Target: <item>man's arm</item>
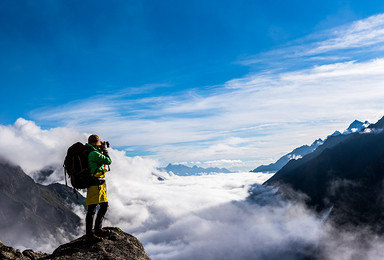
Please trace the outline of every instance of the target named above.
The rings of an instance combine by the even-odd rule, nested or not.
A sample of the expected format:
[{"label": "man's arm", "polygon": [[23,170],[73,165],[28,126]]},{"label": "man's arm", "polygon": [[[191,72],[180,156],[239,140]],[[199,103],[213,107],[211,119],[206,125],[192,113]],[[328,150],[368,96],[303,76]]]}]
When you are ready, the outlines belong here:
[{"label": "man's arm", "polygon": [[108,156],[106,156],[100,153],[95,151],[96,152],[92,152],[91,156],[92,160],[96,162],[101,164],[110,165],[112,162],[111,158]]}]

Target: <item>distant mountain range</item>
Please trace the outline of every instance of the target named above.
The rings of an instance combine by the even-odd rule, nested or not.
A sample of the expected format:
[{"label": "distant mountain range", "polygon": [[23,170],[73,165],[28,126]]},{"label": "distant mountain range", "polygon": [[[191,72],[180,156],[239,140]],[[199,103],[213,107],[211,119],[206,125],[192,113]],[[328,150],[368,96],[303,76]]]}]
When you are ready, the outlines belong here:
[{"label": "distant mountain range", "polygon": [[[296,160],[301,158],[310,153],[311,153],[318,147],[325,142],[321,139],[316,139],[310,146],[306,145],[301,146],[295,149],[291,152],[283,156],[274,163],[267,165],[263,165],[259,166],[250,172],[265,172],[274,173],[280,170],[284,166],[292,159]],[[351,123],[347,129],[341,133],[339,131],[335,131],[331,136],[343,135],[347,135],[353,133],[358,132],[365,128],[369,125],[368,121],[363,122],[356,120]]]},{"label": "distant mountain range", "polygon": [[176,175],[183,176],[199,175],[203,174],[218,173],[230,173],[232,172],[227,169],[223,168],[212,167],[208,168],[204,168],[196,166],[190,167],[184,165],[178,164],[173,164],[169,163],[167,167],[160,169],[169,173],[171,172]]},{"label": "distant mountain range", "polygon": [[50,235],[63,237],[63,231],[66,237],[76,233],[76,231],[81,224],[81,220],[73,211],[71,207],[73,204],[85,207],[85,198],[80,195],[78,200],[73,192],[72,188],[59,184],[53,184],[46,186],[36,183],[32,178],[25,174],[21,168],[4,161],[0,159],[0,240],[8,244],[12,245],[16,243],[26,245],[30,243],[31,237],[36,238],[48,237]]},{"label": "distant mountain range", "polygon": [[315,141],[310,145],[311,146],[305,145],[301,146],[295,149],[291,152],[285,155],[279,159],[274,163],[272,163],[268,165],[262,165],[258,167],[251,171],[252,172],[269,172],[274,173],[278,171],[292,159],[296,160],[314,151],[317,147],[323,143],[323,139],[319,139]]},{"label": "distant mountain range", "polygon": [[369,125],[366,129],[349,133],[330,136],[324,143],[311,153],[300,159],[290,161],[263,185],[279,186],[279,191],[289,197],[293,197],[292,189],[305,195],[307,205],[319,211],[331,209],[330,220],[341,226],[367,225],[372,229],[380,233],[384,232],[383,220],[384,216],[383,190],[384,186],[384,117],[375,124]]}]

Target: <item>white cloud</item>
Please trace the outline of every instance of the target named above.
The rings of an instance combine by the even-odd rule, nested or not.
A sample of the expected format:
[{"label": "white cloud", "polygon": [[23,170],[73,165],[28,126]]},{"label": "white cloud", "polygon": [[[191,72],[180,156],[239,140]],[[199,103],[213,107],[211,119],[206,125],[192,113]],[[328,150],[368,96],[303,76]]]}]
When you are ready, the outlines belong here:
[{"label": "white cloud", "polygon": [[[256,161],[260,164],[269,163],[298,146],[312,143],[314,139],[323,138],[338,129],[343,129],[355,119],[374,122],[384,115],[383,98],[384,60],[380,51],[370,56],[375,58],[360,60],[364,53],[380,50],[380,46],[384,41],[384,13],[309,37],[310,41],[273,52],[269,58],[282,60],[286,56],[311,55],[312,66],[296,66],[304,61],[300,58],[292,64],[288,62],[282,65],[296,69],[285,68],[281,73],[280,67],[261,72],[256,72],[214,87],[209,91],[202,92],[197,89],[180,92],[176,95],[149,97],[133,100],[128,98],[126,93],[92,97],[87,100],[80,100],[52,110],[34,111],[31,115],[38,121],[55,123],[75,128],[81,132],[97,132],[109,139],[115,146],[127,147],[133,154],[136,150],[164,162],[229,160]],[[350,52],[345,56],[343,52],[337,53],[342,49],[355,49],[356,53]],[[244,165],[243,170],[250,170],[258,165]],[[322,59],[320,64],[313,63],[316,58]]]},{"label": "white cloud", "polygon": [[206,161],[205,164],[212,165],[219,165],[228,164],[232,165],[235,164],[239,164],[244,163],[240,160],[232,160],[220,159],[222,160]]},{"label": "white cloud", "polygon": [[[160,259],[277,259],[285,255],[287,259],[292,258],[292,253],[309,243],[316,241],[321,233],[320,223],[303,211],[291,217],[290,221],[286,220],[288,213],[288,207],[262,207],[250,203],[242,202],[237,203],[233,202],[214,207],[184,217],[166,229],[161,231],[168,240],[160,240],[156,237],[161,233],[149,232],[144,235],[144,239],[150,239],[154,241],[146,247],[153,252],[153,258]],[[298,242],[296,248],[290,243],[294,240]],[[303,229],[308,229],[305,233]],[[287,249],[291,246],[291,250]]]},{"label": "white cloud", "polygon": [[288,158],[290,159],[297,160],[303,157],[301,155],[297,155],[293,154],[294,155],[289,155]]},{"label": "white cloud", "polygon": [[[67,148],[76,141],[85,142],[87,135],[80,132],[98,132],[102,138],[110,140],[114,147],[144,146],[154,159],[141,157],[127,157],[124,152],[111,148],[112,165],[107,177],[108,195],[110,206],[105,223],[119,227],[138,236],[153,259],[281,259],[281,255],[294,257],[296,250],[305,250],[308,245],[320,245],[324,250],[326,259],[343,259],[353,258],[378,259],[383,258],[383,239],[369,234],[370,245],[363,247],[354,238],[358,232],[343,232],[326,225],[300,203],[282,202],[268,189],[256,186],[253,191],[259,193],[254,202],[245,200],[251,184],[264,182],[271,175],[250,173],[241,173],[183,177],[166,175],[165,181],[159,181],[152,173],[162,175],[156,169],[159,165],[158,159],[165,161],[198,161],[203,163],[220,165],[242,163],[251,170],[258,164],[271,162],[299,145],[312,143],[314,139],[328,135],[337,129],[343,129],[355,119],[375,121],[384,114],[383,102],[384,98],[384,60],[378,52],[378,58],[362,61],[354,57],[346,61],[353,53],[339,55],[333,51],[359,48],[359,54],[379,49],[384,40],[383,15],[378,15],[338,29],[325,39],[289,49],[294,51],[303,50],[302,55],[332,54],[332,61],[327,64],[280,72],[273,70],[262,73],[254,73],[227,82],[222,86],[216,86],[211,92],[203,94],[196,90],[173,96],[148,97],[137,100],[125,99],[129,92],[82,100],[48,111],[36,111],[31,115],[38,120],[59,123],[68,127],[43,130],[31,121],[20,119],[12,126],[0,126],[0,156],[20,166],[33,176],[35,171],[50,165],[61,166]],[[62,180],[62,173],[57,169],[48,181]],[[278,50],[282,58],[290,55],[286,50]]]},{"label": "white cloud", "polygon": [[341,27],[336,29],[329,32],[331,35],[330,39],[317,43],[317,46],[306,54],[312,54],[321,53],[343,49],[354,48],[358,48],[371,46],[377,44],[384,44],[384,14],[380,14],[378,15],[372,16],[365,19],[354,22],[352,24]]},{"label": "white cloud", "polygon": [[[313,214],[299,202],[282,201],[271,188],[254,185],[260,184],[273,175],[249,173],[239,173],[181,177],[164,175],[165,181],[159,181],[152,173],[163,174],[157,171],[158,161],[140,157],[127,157],[123,151],[111,149],[110,153],[113,161],[111,171],[107,175],[108,198],[110,206],[106,216],[105,225],[118,226],[124,230],[137,236],[143,243],[147,252],[154,259],[281,259],[281,256],[294,259],[301,252],[305,252],[314,247],[316,253],[324,253],[324,259],[348,259],[352,258],[379,259],[383,257],[383,238],[359,230],[341,231],[323,222],[322,218]],[[1,136],[6,132],[12,142],[2,144],[5,151],[13,145],[13,153],[22,152],[25,147],[34,147],[47,157],[39,163],[40,167],[61,163],[62,159],[57,155],[65,153],[66,147],[58,141],[65,134],[68,143],[86,136],[70,129],[58,129],[42,130],[32,122],[21,119],[13,126],[1,126]],[[15,246],[21,248],[35,246],[39,249],[49,251],[56,246],[50,243],[64,242],[67,238],[63,236],[59,238],[44,238],[39,241],[30,241],[28,245],[23,244],[26,240]],[[25,156],[14,158],[14,163],[37,169],[38,165],[31,163],[36,156],[28,152]],[[84,213],[79,207],[74,211],[84,219]],[[369,243],[363,244],[360,239],[364,235]],[[84,226],[81,226],[80,234],[84,232]],[[246,199],[250,194],[252,199]]]},{"label": "white cloud", "polygon": [[323,64],[333,62],[349,60],[356,56],[366,59],[365,57],[377,57],[376,52],[380,57],[384,48],[384,14],[379,14],[338,27],[323,31],[313,33],[304,38],[296,40],[286,44],[286,46],[269,52],[260,54],[243,59],[239,63],[245,65],[260,64],[276,66],[274,69],[279,69],[290,70],[283,65],[295,66],[305,64],[313,64],[313,61],[322,62]]},{"label": "white cloud", "polygon": [[[129,146],[144,147],[157,158],[163,161],[199,161],[227,159],[258,160],[262,150],[263,156],[276,158],[278,152],[287,152],[297,146],[310,143],[317,138],[323,138],[335,130],[343,128],[355,119],[375,121],[384,113],[382,102],[384,98],[384,89],[381,84],[384,80],[384,59],[377,59],[366,62],[350,62],[321,66],[303,70],[273,75],[250,75],[244,78],[230,81],[226,84],[227,91],[208,97],[199,97],[211,105],[207,107],[215,107],[215,111],[211,113],[207,110],[208,115],[203,114],[192,118],[185,114],[185,107],[176,118],[166,114],[169,103],[163,103],[143,109],[145,114],[155,110],[163,116],[148,118],[132,118],[123,115],[101,116],[98,120],[76,123],[78,115],[70,107],[63,109],[67,113],[61,112],[63,121],[81,131],[91,131],[98,132],[119,146]],[[119,114],[120,108],[109,101],[104,110]],[[190,112],[194,112],[194,100],[186,101],[183,106],[192,108]],[[41,115],[37,116],[41,121],[50,119]],[[74,114],[76,118],[72,120]]]},{"label": "white cloud", "polygon": [[[119,151],[111,148],[110,152],[113,162],[111,166],[112,170],[107,177],[108,197],[110,204],[106,222],[107,225],[119,226],[128,232],[133,232],[138,235],[163,227],[192,212],[202,210],[228,201],[244,199],[247,195],[247,187],[256,182],[262,183],[269,175],[257,175],[248,173],[240,174],[225,175],[199,176],[188,178],[183,178],[176,176],[164,176],[166,180],[161,182],[152,174],[163,175],[165,174],[157,171],[159,165],[157,160],[147,159],[140,157],[127,157],[123,151]],[[61,165],[68,147],[74,142],[78,141],[85,142],[87,135],[79,133],[70,129],[58,128],[43,130],[31,121],[20,119],[12,126],[0,126],[0,143],[7,153],[1,153],[0,157],[5,158],[20,166],[37,179],[37,171],[48,166],[55,165],[57,169],[48,180],[63,182],[64,177]],[[37,249],[51,251],[57,244],[47,245]],[[84,218],[84,212],[78,208],[74,212]],[[38,246],[36,241],[25,247]],[[39,151],[38,155],[30,151],[32,148]],[[65,238],[51,241],[63,242]],[[20,248],[24,247],[21,243],[20,245],[15,245]],[[80,232],[84,232],[84,227],[81,227]],[[23,156],[16,155],[24,152]]]},{"label": "white cloud", "polygon": [[19,118],[14,125],[8,126],[0,125],[0,146],[4,148],[0,150],[0,156],[17,165],[21,166],[23,170],[32,175],[34,171],[40,170],[45,166],[58,165],[62,166],[67,149],[70,145],[79,140],[85,142],[87,138],[85,134],[82,134],[72,129],[66,128],[55,128],[48,130],[43,130],[32,121],[28,121],[22,118]]},{"label": "white cloud", "polygon": [[[104,116],[77,124],[77,120],[82,114],[76,115],[77,111],[67,107],[60,112],[62,119],[80,131],[98,132],[117,146],[131,146],[144,149],[158,159],[165,162],[180,161],[208,161],[221,159],[258,160],[262,163],[270,163],[262,158],[278,158],[280,152],[287,152],[300,145],[312,143],[314,139],[325,137],[337,129],[343,129],[355,119],[374,122],[384,114],[382,103],[384,92],[382,85],[384,81],[384,59],[377,59],[364,62],[356,61],[319,66],[307,69],[279,74],[263,75],[256,74],[226,82],[226,91],[206,97],[201,96],[200,99],[206,101],[207,112],[190,118],[185,112],[185,107],[191,107],[190,113],[194,113],[194,100],[185,100],[181,111],[175,116],[166,113],[171,103],[162,103],[143,108],[143,115],[155,111],[163,116],[148,118],[133,118],[129,116],[119,115],[120,105],[113,105],[125,101],[108,102],[103,110],[110,112],[114,116]],[[35,114],[41,120],[50,120],[44,116]],[[84,108],[89,106],[87,101]],[[211,107],[216,108],[212,113]],[[60,118],[59,114],[54,118]]]}]

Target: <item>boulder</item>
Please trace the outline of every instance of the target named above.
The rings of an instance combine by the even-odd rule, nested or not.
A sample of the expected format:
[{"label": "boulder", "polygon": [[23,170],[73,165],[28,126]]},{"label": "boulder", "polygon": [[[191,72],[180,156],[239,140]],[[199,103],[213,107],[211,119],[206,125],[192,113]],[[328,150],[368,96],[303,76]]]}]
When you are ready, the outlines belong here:
[{"label": "boulder", "polygon": [[102,241],[98,242],[90,242],[86,241],[85,236],[79,238],[68,243],[61,245],[50,255],[42,252],[36,252],[30,249],[22,251],[6,246],[0,242],[0,259],[20,259],[31,260],[54,259],[59,260],[82,259],[115,259],[150,260],[149,256],[147,255],[141,242],[135,237],[122,231],[121,229],[114,227],[109,227],[104,229],[111,231],[106,235],[104,236]]}]

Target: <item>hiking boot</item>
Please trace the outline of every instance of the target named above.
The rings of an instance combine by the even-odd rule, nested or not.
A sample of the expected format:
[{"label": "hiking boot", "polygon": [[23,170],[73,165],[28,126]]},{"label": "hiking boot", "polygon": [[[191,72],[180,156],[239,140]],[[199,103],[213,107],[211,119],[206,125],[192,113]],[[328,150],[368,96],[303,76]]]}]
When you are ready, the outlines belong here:
[{"label": "hiking boot", "polygon": [[101,237],[97,236],[94,234],[90,235],[86,235],[85,237],[85,239],[87,242],[96,243],[101,242],[103,239]]},{"label": "hiking boot", "polygon": [[95,235],[100,236],[98,237],[103,237],[111,233],[109,232],[111,231],[104,229],[100,228],[102,229],[95,229]]}]

